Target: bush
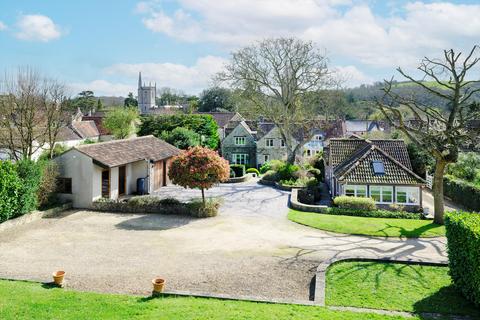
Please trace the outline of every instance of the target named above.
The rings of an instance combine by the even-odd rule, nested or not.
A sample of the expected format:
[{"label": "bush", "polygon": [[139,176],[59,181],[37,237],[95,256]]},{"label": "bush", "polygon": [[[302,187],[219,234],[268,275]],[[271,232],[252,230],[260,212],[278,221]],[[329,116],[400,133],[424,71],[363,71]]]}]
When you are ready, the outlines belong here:
[{"label": "bush", "polygon": [[39,189],[42,176],[41,166],[40,164],[30,160],[21,160],[15,164],[17,172],[19,177],[22,181],[22,188],[19,195],[19,208],[15,215],[22,215],[30,212],[36,209],[38,204],[37,193]]},{"label": "bush", "polygon": [[454,284],[463,294],[467,299],[473,302],[476,306],[480,306],[480,214],[476,213],[458,212],[450,212],[445,215],[446,234],[448,242],[447,245],[449,261],[450,274]]},{"label": "bush", "polygon": [[257,168],[248,168],[246,171],[246,173],[253,173],[257,175],[258,177],[260,174],[259,170],[255,169]]},{"label": "bush", "polygon": [[262,174],[266,173],[268,171],[272,170],[271,167],[270,162],[265,162],[261,167],[260,165],[259,172]]},{"label": "bush", "polygon": [[187,206],[189,210],[190,215],[195,216],[193,217],[201,218],[212,217],[217,216],[219,207],[220,207],[221,203],[218,199],[206,199],[205,206],[203,203],[201,199],[197,200],[194,200],[188,203]]},{"label": "bush", "polygon": [[445,175],[444,180],[444,195],[450,198],[455,202],[471,210],[480,211],[480,187],[466,181],[454,178],[453,176]]},{"label": "bush", "polygon": [[328,214],[337,215],[355,216],[362,217],[385,218],[411,219],[422,219],[422,214],[418,213],[414,213],[402,211],[376,210],[352,209],[348,209],[336,207],[329,207],[324,213]]},{"label": "bush", "polygon": [[235,172],[231,167],[230,170],[229,177],[231,178],[235,178],[236,176]]},{"label": "bush", "polygon": [[[53,157],[56,157],[62,154],[70,149],[70,148],[62,144],[58,143],[59,144],[55,144],[53,151]],[[46,161],[50,160],[50,155],[49,150],[44,150],[46,151],[43,151],[38,160],[41,161]]]},{"label": "bush", "polygon": [[18,212],[19,204],[19,195],[22,190],[22,182],[18,175],[14,165],[8,161],[0,161],[0,222],[6,221],[14,216]]},{"label": "bush", "polygon": [[281,180],[292,180],[292,179],[296,180],[297,176],[296,178],[295,174],[298,170],[299,172],[300,167],[299,166],[286,163],[285,163],[276,170],[279,176],[280,181]]},{"label": "bush", "polygon": [[476,182],[476,180],[480,178],[480,155],[474,152],[470,152],[466,153],[461,153],[457,162],[447,165],[447,173],[457,178],[465,180],[469,182]]},{"label": "bush", "polygon": [[178,127],[170,131],[164,131],[160,134],[162,139],[180,149],[187,149],[191,147],[200,145],[200,136],[195,132],[191,130],[182,127]]},{"label": "bush", "polygon": [[55,193],[57,185],[58,168],[55,162],[47,161],[49,162],[41,162],[41,179],[39,188],[37,192],[38,206],[41,208],[45,208],[51,206],[56,203],[56,195]]},{"label": "bush", "polygon": [[235,177],[242,177],[244,176],[246,171],[245,170],[245,165],[237,164],[231,164],[229,168],[235,172]]},{"label": "bush", "polygon": [[278,176],[277,172],[273,171],[274,170],[269,170],[262,176],[262,180],[268,181],[271,182],[275,182],[279,180],[279,176]]},{"label": "bush", "polygon": [[351,196],[339,196],[335,198],[334,199],[334,204],[340,208],[347,209],[352,209],[371,210],[375,210],[376,208],[375,201],[371,198],[349,197]]}]

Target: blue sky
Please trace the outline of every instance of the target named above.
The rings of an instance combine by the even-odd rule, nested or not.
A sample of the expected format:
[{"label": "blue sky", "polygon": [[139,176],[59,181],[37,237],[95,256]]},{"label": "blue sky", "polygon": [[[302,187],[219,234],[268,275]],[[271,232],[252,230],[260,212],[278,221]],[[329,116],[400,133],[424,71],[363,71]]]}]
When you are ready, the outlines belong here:
[{"label": "blue sky", "polygon": [[135,1],[131,0],[36,1],[32,0],[15,1],[3,0],[0,4],[0,70],[12,71],[19,66],[33,66],[49,76],[57,78],[71,85],[72,94],[88,88],[98,94],[125,95],[136,88],[136,74],[141,70],[146,80],[157,81],[159,86],[173,87],[191,93],[197,93],[210,84],[211,75],[221,69],[231,51],[265,37],[294,36],[313,41],[328,52],[331,66],[346,78],[349,86],[381,80],[394,74],[396,65],[412,69],[423,55],[439,56],[444,48],[466,50],[479,41],[480,27],[480,6],[478,1],[422,2],[393,1],[317,0],[238,0],[234,1],[194,0]]}]

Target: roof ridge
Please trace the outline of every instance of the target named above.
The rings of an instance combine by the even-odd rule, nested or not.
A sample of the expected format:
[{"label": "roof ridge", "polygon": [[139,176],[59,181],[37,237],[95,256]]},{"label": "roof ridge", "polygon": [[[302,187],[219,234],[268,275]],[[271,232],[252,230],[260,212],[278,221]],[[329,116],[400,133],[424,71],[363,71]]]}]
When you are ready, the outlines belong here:
[{"label": "roof ridge", "polygon": [[79,149],[87,147],[102,145],[112,144],[116,143],[120,143],[135,140],[140,140],[142,139],[154,137],[153,135],[148,135],[146,136],[134,137],[126,139],[111,140],[109,141],[99,142],[92,144],[88,144],[76,146],[75,145],[74,149]]}]

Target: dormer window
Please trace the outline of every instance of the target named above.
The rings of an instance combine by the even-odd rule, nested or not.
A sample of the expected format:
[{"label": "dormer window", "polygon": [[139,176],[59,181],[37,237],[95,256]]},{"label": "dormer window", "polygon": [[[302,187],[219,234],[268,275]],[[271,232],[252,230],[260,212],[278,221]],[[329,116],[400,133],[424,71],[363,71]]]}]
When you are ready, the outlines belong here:
[{"label": "dormer window", "polygon": [[372,167],[375,175],[384,175],[385,173],[384,163],[381,161],[372,161]]}]

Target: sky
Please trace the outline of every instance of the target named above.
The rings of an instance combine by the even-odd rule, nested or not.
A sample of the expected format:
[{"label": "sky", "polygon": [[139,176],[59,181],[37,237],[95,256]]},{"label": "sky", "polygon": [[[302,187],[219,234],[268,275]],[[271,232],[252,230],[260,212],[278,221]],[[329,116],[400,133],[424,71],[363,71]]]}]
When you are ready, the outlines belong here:
[{"label": "sky", "polygon": [[150,0],[145,1],[125,0],[89,0],[75,1],[53,0],[0,0],[0,71],[10,73],[23,66],[31,66],[47,76],[66,83],[73,95],[83,90],[92,90],[97,95],[125,96],[130,92],[136,93],[139,70],[145,81],[157,82],[157,87],[171,87],[194,95],[212,85],[211,78],[228,62],[231,52],[265,38],[291,36],[314,42],[317,47],[325,51],[329,59],[329,67],[346,79],[346,87],[378,81],[395,76],[401,80],[395,70],[398,66],[413,71],[423,57],[441,57],[444,49],[453,49],[465,52],[480,42],[480,0],[449,1],[337,0]]}]

